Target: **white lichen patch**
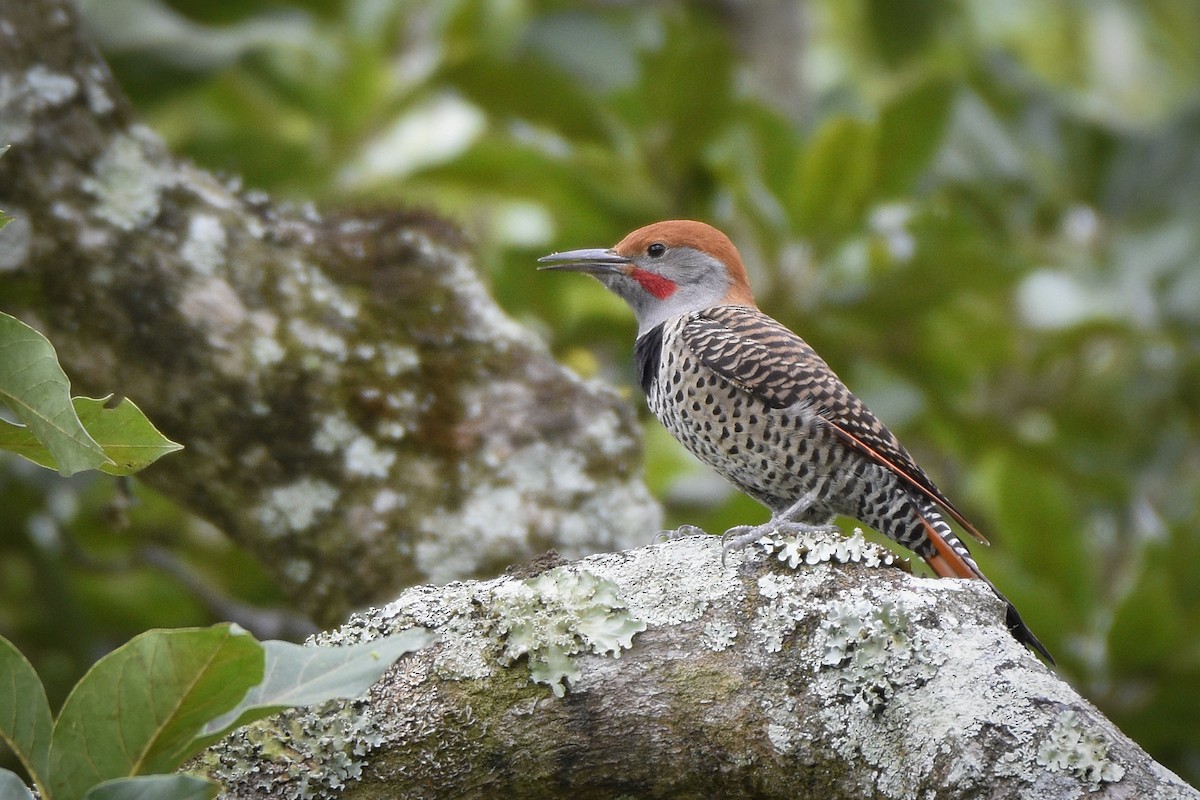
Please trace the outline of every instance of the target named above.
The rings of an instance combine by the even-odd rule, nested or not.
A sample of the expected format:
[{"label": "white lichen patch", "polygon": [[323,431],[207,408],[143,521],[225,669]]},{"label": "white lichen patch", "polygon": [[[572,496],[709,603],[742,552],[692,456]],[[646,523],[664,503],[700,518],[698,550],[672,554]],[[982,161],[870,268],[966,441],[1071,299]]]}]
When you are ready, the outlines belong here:
[{"label": "white lichen patch", "polygon": [[345,339],[327,328],[304,319],[296,318],[289,321],[287,329],[296,342],[311,352],[303,355],[302,362],[307,369],[315,370],[323,366],[325,357],[331,358],[336,362],[343,362],[348,358],[349,348]]},{"label": "white lichen patch", "polygon": [[191,325],[204,336],[215,356],[215,364],[224,374],[244,376],[249,370],[249,361],[264,365],[283,359],[282,348],[272,335],[278,319],[267,311],[247,309],[233,287],[221,277],[196,275],[180,289],[179,309]]},{"label": "white lichen patch", "polygon": [[662,513],[642,483],[616,478],[600,483],[587,472],[584,457],[576,451],[538,442],[515,450],[500,440],[487,442],[479,459],[486,467],[486,480],[472,484],[469,494],[458,505],[428,517],[421,522],[421,539],[415,553],[418,568],[433,582],[443,582],[498,560],[510,561],[512,552],[540,552],[550,540],[565,558],[579,557],[600,549],[617,549],[646,543],[659,522]]},{"label": "white lichen patch", "polygon": [[319,427],[313,438],[313,448],[319,452],[330,453],[342,453],[344,471],[352,477],[386,477],[397,459],[397,453],[389,448],[382,447],[358,428],[342,411],[323,417]]},{"label": "white lichen patch", "polygon": [[461,254],[446,250],[425,237],[415,235],[409,238],[428,260],[443,266],[439,276],[441,283],[460,304],[462,316],[475,322],[462,332],[467,339],[486,343],[503,351],[508,344],[520,342],[539,351],[544,351],[545,346],[535,335],[508,316],[488,293],[486,288],[480,280],[475,263]]},{"label": "white lichen patch", "polygon": [[653,627],[679,625],[699,620],[709,613],[716,599],[733,606],[744,596],[744,585],[739,581],[729,580],[728,570],[721,565],[716,537],[694,537],[666,542],[642,549],[635,562],[612,558],[589,559],[589,569],[625,588],[624,596],[630,610]]},{"label": "white lichen patch", "polygon": [[290,263],[291,270],[286,271],[278,287],[282,294],[292,299],[305,301],[309,304],[331,312],[345,320],[353,320],[359,314],[359,303],[347,295],[345,291],[330,279],[323,270],[313,264],[298,259]]},{"label": "white lichen patch", "polygon": [[577,681],[581,675],[576,656],[587,652],[619,658],[622,649],[631,647],[633,635],[646,629],[646,623],[630,613],[620,595],[617,585],[590,572],[576,568],[550,570],[528,580],[501,584],[495,592],[495,607],[500,616],[495,628],[504,640],[501,663],[511,665],[523,656],[527,659],[532,680],[549,686],[557,697],[565,696],[567,682]]},{"label": "white lichen patch", "polygon": [[310,561],[303,559],[290,559],[284,564],[283,573],[286,579],[296,584],[304,584],[311,578],[313,570],[313,565]]},{"label": "white lichen patch", "polygon": [[270,335],[261,335],[253,338],[250,351],[252,359],[260,366],[267,367],[277,364],[284,360],[286,353],[283,347],[275,337]]},{"label": "white lichen patch", "polygon": [[394,420],[385,420],[380,422],[376,428],[376,435],[382,438],[394,441],[398,441],[404,438],[408,433],[408,428],[401,422]]},{"label": "white lichen patch", "polygon": [[225,261],[225,251],[227,244],[227,234],[219,218],[211,214],[199,213],[190,218],[187,236],[181,249],[181,254],[192,269],[203,275],[212,276]]},{"label": "white lichen patch", "polygon": [[[538,442],[513,453],[507,460],[506,471],[514,488],[525,494],[540,493],[561,497],[591,494],[596,489],[596,481],[586,472],[586,462],[583,454],[573,449],[558,447],[546,442]],[[482,457],[494,464],[499,456],[492,448]]]},{"label": "white lichen patch", "polygon": [[322,418],[319,426],[313,437],[312,443],[315,450],[325,453],[333,453],[344,449],[361,434],[360,429],[350,421],[347,415],[340,410]]},{"label": "white lichen patch", "polygon": [[382,478],[387,476],[397,459],[397,453],[393,450],[377,445],[374,440],[364,434],[355,438],[345,450],[343,460],[345,471],[351,476]]},{"label": "white lichen patch", "polygon": [[273,536],[282,536],[288,533],[306,530],[314,524],[320,515],[333,509],[339,495],[338,489],[322,479],[303,478],[293,483],[267,491],[257,510],[257,515],[267,532]]},{"label": "white lichen patch", "polygon": [[860,528],[856,528],[850,537],[818,532],[788,533],[774,533],[757,540],[756,545],[793,569],[802,563],[810,566],[825,562],[844,563],[861,563],[870,568],[894,564],[898,558],[890,550],[866,541]]},{"label": "white lichen patch", "polygon": [[125,134],[117,134],[94,163],[92,175],[82,181],[82,188],[97,200],[93,210],[96,217],[122,230],[131,230],[151,222],[159,214],[161,192],[174,183],[177,177],[154,158],[148,157],[147,150],[162,150],[162,142],[145,126],[135,125]]},{"label": "white lichen patch", "polygon": [[407,505],[408,499],[406,495],[389,488],[384,488],[375,493],[371,503],[371,507],[373,512],[380,515],[388,514]]},{"label": "white lichen patch", "polygon": [[712,620],[707,622],[702,630],[702,641],[708,649],[718,652],[725,650],[732,646],[737,636],[737,628],[732,622],[725,620]]},{"label": "white lichen patch", "polygon": [[1058,715],[1038,750],[1038,763],[1051,768],[1068,772],[1088,783],[1091,790],[1095,791],[1104,783],[1113,783],[1121,780],[1125,772],[1124,767],[1108,758],[1109,743],[1100,733],[1088,729],[1084,721],[1076,711],[1068,709]]},{"label": "white lichen patch", "polygon": [[219,340],[212,342],[220,349],[229,349],[232,343],[228,339],[247,321],[248,313],[236,291],[224,279],[209,277],[189,281],[180,293],[179,308],[184,317],[197,328],[218,334]]},{"label": "white lichen patch", "polygon": [[[625,431],[624,426],[619,416],[615,411],[608,410],[590,417],[580,434],[589,441],[594,443],[598,451],[606,456],[616,456],[628,450],[634,442]],[[592,390],[597,392],[606,391],[595,385]]]},{"label": "white lichen patch", "polygon": [[454,512],[445,511],[425,518],[421,523],[421,537],[414,551],[415,564],[430,582],[445,583],[462,574],[476,572],[484,564],[520,550],[520,546],[529,539],[530,507],[513,487],[480,485],[475,487]]},{"label": "white lichen patch", "polygon": [[43,65],[39,64],[30,68],[25,75],[25,80],[37,107],[42,108],[53,107],[61,105],[72,99],[78,91],[78,82],[71,76],[66,74],[53,72]]},{"label": "white lichen patch", "polygon": [[90,110],[97,116],[102,116],[111,112],[116,107],[114,102],[103,85],[107,78],[105,71],[96,65],[89,67],[87,77],[85,81],[85,92]]},{"label": "white lichen patch", "polygon": [[398,345],[393,343],[383,342],[378,345],[379,356],[382,362],[385,375],[389,377],[397,377],[402,374],[415,370],[420,364],[420,358],[416,348]]}]

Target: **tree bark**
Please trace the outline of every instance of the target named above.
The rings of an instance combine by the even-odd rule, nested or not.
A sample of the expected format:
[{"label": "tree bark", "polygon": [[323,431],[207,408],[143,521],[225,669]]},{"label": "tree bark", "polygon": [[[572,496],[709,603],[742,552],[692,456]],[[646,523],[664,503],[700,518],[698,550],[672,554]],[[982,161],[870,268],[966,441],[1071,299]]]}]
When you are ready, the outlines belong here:
[{"label": "tree bark", "polygon": [[332,214],[284,206],[169,155],[156,135],[139,123],[107,67],[79,28],[76,10],[68,0],[0,0],[0,141],[13,147],[0,161],[0,208],[17,218],[0,232],[0,294],[4,308],[48,335],[78,391],[127,395],[186,450],[147,469],[143,479],[255,552],[299,608],[327,625],[343,620],[350,609],[392,598],[408,584],[490,574],[553,545],[571,557],[641,543],[660,525],[661,512],[640,481],[640,446],[631,409],[608,389],[580,381],[554,362],[539,341],[500,312],[475,272],[470,248],[455,227],[417,210]]},{"label": "tree bark", "polygon": [[810,538],[731,554],[724,567],[717,538],[698,536],[489,581],[410,589],[386,607],[356,617],[325,640],[356,641],[421,625],[439,632],[440,641],[396,664],[365,701],[313,711],[296,710],[238,732],[206,755],[200,768],[224,783],[231,798],[357,797],[470,798],[752,797],[757,798],[1198,798],[1200,794],[1156,762],[1007,633],[1000,603],[980,582],[924,579],[879,564],[884,552],[856,540]]}]

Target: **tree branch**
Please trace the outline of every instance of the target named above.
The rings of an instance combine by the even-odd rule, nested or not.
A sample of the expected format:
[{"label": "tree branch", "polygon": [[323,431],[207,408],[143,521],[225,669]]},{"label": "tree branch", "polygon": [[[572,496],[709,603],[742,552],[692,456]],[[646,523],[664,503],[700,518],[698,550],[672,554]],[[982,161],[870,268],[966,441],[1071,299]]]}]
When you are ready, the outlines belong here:
[{"label": "tree branch", "polygon": [[328,625],[344,618],[349,609],[391,598],[403,585],[489,574],[553,545],[570,556],[633,545],[659,526],[660,512],[640,481],[640,447],[631,410],[609,390],[581,382],[555,363],[534,336],[504,316],[479,282],[468,246],[453,227],[421,211],[337,215],[284,207],[170,156],[154,134],[139,123],[105,64],[80,31],[75,8],[66,0],[0,0],[0,140],[13,146],[0,161],[0,207],[18,218],[0,233],[0,289],[6,310],[23,317],[53,340],[68,373],[85,392],[129,395],[167,434],[188,448],[143,473],[146,481],[214,524],[259,557],[300,608]]},{"label": "tree branch", "polygon": [[[593,557],[528,576],[411,589],[387,607],[358,616],[325,640],[356,641],[418,625],[438,631],[440,642],[399,662],[363,702],[316,712],[293,711],[236,734],[208,754],[203,766],[237,798],[286,798],[325,794],[418,798],[563,797],[949,798],[1200,797],[1151,758],[1008,634],[999,602],[981,583],[919,578],[878,565],[884,551],[855,539],[808,538],[768,552],[759,546],[732,556],[724,569],[716,537],[692,537],[627,552]],[[535,677],[566,688],[562,698]]]}]

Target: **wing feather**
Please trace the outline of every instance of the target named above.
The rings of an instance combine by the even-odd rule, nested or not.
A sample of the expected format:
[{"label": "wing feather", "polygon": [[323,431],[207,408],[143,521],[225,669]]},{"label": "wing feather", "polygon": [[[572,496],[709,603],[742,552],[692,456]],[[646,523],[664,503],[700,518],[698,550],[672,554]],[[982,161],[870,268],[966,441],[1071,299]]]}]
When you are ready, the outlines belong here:
[{"label": "wing feather", "polygon": [[790,330],[755,308],[736,306],[720,306],[696,313],[684,326],[681,334],[690,351],[710,368],[772,408],[804,407],[816,415],[848,446],[900,476],[915,490],[940,506],[967,531],[984,544],[987,540],[933,483],[896,438],[846,386],[808,344]]}]

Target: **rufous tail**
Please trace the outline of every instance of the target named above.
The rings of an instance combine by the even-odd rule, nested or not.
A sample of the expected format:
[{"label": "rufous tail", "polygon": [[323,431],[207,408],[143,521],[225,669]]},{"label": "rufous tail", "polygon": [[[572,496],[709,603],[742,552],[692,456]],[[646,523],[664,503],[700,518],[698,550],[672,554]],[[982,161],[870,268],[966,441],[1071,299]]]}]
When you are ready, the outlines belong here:
[{"label": "rufous tail", "polygon": [[935,517],[933,522],[927,516],[923,519],[928,537],[936,552],[930,556],[925,556],[925,560],[939,577],[978,579],[984,581],[1006,605],[1006,625],[1015,639],[1035,651],[1051,665],[1055,664],[1054,658],[1023,621],[1015,607],[980,570],[961,541],[940,518]]}]

